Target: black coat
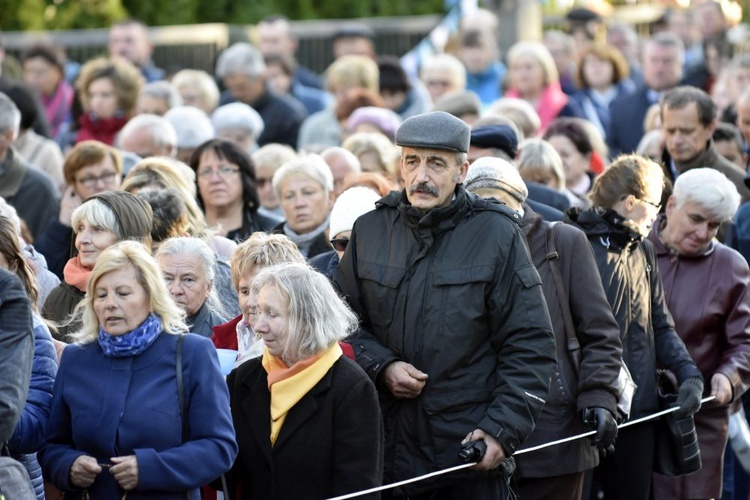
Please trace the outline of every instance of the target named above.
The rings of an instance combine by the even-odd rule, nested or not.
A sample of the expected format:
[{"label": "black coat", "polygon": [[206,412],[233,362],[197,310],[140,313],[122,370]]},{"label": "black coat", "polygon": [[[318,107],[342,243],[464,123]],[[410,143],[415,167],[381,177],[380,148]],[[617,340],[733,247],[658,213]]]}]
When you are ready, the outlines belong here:
[{"label": "black coat", "polygon": [[641,85],[632,92],[624,93],[617,96],[610,104],[611,128],[606,140],[612,159],[621,154],[628,154],[634,152],[644,134],[644,119],[649,108],[654,102],[650,99],[648,86]]},{"label": "black coat", "polygon": [[[560,223],[553,225],[546,221],[525,205],[521,227],[527,239],[534,264],[539,272],[556,339],[557,366],[553,374],[549,396],[534,430],[524,447],[529,447],[590,431],[582,421],[581,410],[591,407],[602,407],[617,415],[617,395],[615,389],[621,361],[622,351],[618,326],[606,297],[592,251],[585,234],[573,226]],[[580,439],[517,457],[517,474],[523,478],[549,477],[575,473],[595,467],[599,462],[599,453],[589,439]],[[568,309],[581,350],[581,367],[575,367],[568,347],[563,309]],[[551,230],[554,237],[554,247],[558,257],[553,264],[547,240]],[[559,294],[553,273],[554,265],[558,270],[564,290]]]},{"label": "black coat", "polygon": [[[383,430],[375,388],[359,367],[345,356],[341,356],[322,379],[289,411],[273,448],[270,441],[270,394],[267,383],[267,374],[259,357],[246,362],[230,374],[227,381],[229,387],[231,408],[239,450],[239,455],[229,475],[230,491],[242,490],[241,498],[291,500],[328,498],[382,485]],[[378,494],[359,498],[380,498]]]},{"label": "black coat", "polygon": [[[358,362],[376,384],[386,364],[401,359],[430,376],[419,398],[406,400],[395,399],[388,390],[380,390],[386,436],[384,481],[391,482],[458,465],[460,441],[477,427],[496,437],[508,456],[515,452],[528,437],[547,397],[550,376],[555,364],[553,336],[539,276],[529,256],[524,237],[516,222],[518,214],[495,200],[478,198],[458,185],[453,203],[423,215],[409,204],[404,193],[393,192],[379,201],[375,210],[361,216],[354,225],[348,246],[334,280],[360,319],[361,329],[350,338]],[[475,471],[461,472],[405,487],[406,493],[412,494],[482,477]]]},{"label": "black coat", "polygon": [[613,211],[594,207],[583,211],[573,208],[568,211],[566,220],[583,229],[591,243],[607,297],[619,326],[623,349],[623,359],[630,371],[637,386],[631,409],[631,420],[659,410],[657,398],[656,375],[657,367],[666,368],[674,372],[680,383],[689,378],[702,376],[674,328],[674,323],[666,304],[663,285],[658,269],[654,248],[650,241],[643,239],[624,224],[624,220]]}]

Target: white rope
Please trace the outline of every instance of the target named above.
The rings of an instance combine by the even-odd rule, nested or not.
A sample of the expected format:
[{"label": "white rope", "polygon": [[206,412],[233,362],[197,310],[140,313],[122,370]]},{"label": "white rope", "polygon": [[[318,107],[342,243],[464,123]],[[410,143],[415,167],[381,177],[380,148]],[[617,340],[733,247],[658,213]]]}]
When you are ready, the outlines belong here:
[{"label": "white rope", "polygon": [[[417,482],[433,477],[454,472],[475,466],[479,462],[472,462],[437,471],[420,476],[381,486],[359,491],[341,496],[333,497],[327,500],[345,500],[377,492],[382,491]],[[596,434],[595,430],[577,435],[568,437],[536,446],[519,450],[513,455],[515,456],[583,438]],[[620,429],[658,418],[676,411],[680,408],[676,406],[671,408],[618,425],[618,429]],[[701,400],[701,404],[714,400],[716,396],[710,396]]]}]

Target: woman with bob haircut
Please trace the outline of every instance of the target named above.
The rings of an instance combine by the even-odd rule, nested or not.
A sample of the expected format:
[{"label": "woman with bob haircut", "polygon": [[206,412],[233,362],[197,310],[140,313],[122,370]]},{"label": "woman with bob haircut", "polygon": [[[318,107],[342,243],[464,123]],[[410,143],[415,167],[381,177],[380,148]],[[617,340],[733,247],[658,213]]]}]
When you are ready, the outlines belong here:
[{"label": "woman with bob haircut", "polygon": [[[633,420],[660,411],[657,393],[657,366],[668,369],[676,376],[679,387],[676,415],[683,417],[694,414],[700,408],[703,389],[702,375],[675,330],[675,325],[669,312],[653,245],[645,239],[659,212],[665,175],[658,164],[634,155],[619,156],[595,182],[590,196],[593,206],[584,210],[576,207],[568,209],[566,222],[574,224],[585,232],[592,247],[607,298],[619,326],[622,343],[622,358],[637,385],[629,418]],[[655,452],[656,423],[645,422],[619,431],[614,453],[601,459],[592,494],[603,489],[605,498],[646,499],[650,494]]]},{"label": "woman with bob haircut", "polygon": [[[227,379],[239,453],[229,478],[244,498],[327,498],[379,486],[382,481],[383,453],[383,428],[375,387],[355,362],[343,355],[339,342],[357,328],[357,318],[336,293],[328,279],[307,266],[299,264],[285,264],[265,269],[256,277],[253,285],[258,291],[258,305],[255,329],[265,344],[263,356],[248,361],[232,372]],[[377,493],[366,498],[380,497]]]},{"label": "woman with bob haircut", "polygon": [[117,134],[135,113],[138,96],[145,81],[137,69],[127,61],[117,58],[111,59],[97,58],[84,63],[76,83],[76,88],[84,112],[77,120],[78,129],[75,136],[75,143],[87,140],[97,140],[111,146],[114,142]]},{"label": "woman with bob haircut", "polygon": [[77,343],[65,348],[54,391],[45,447],[39,457],[46,477],[70,498],[121,498],[131,493],[134,498],[171,499],[200,499],[198,488],[216,478],[230,468],[237,451],[229,410],[228,396],[215,351],[209,340],[196,335],[180,335],[187,331],[183,312],[170,297],[157,264],[145,246],[136,242],[123,242],[104,251],[93,270],[85,298],[76,311],[83,327],[72,336]]},{"label": "woman with bob haircut", "polygon": [[302,255],[309,259],[317,255],[332,250],[327,237],[330,212],[333,205],[333,178],[330,168],[319,155],[311,154],[284,164],[273,176],[273,187],[280,201],[286,220],[273,228],[273,232],[285,234],[298,246]]},{"label": "woman with bob haircut", "polygon": [[566,180],[566,188],[579,199],[573,206],[586,206],[585,197],[592,187],[597,174],[604,171],[604,162],[601,156],[596,150],[583,120],[578,118],[560,118],[552,122],[543,135],[543,139],[552,145],[561,158]]},{"label": "woman with bob haircut", "polygon": [[43,309],[43,316],[59,325],[57,336],[58,340],[69,342],[73,339],[68,336],[80,327],[70,316],[77,304],[84,298],[92,271],[98,258],[104,250],[120,241],[128,239],[143,243],[147,248],[151,248],[152,209],[145,201],[131,194],[119,191],[108,191],[90,197],[73,212],[72,219],[77,255],[70,259],[65,266],[63,274],[64,281],[50,292]]},{"label": "woman with bob haircut", "polygon": [[728,437],[729,417],[732,406],[750,386],[750,295],[747,288],[750,283],[750,269],[741,254],[715,240],[720,227],[732,220],[740,203],[740,196],[734,184],[722,173],[712,168],[695,168],[682,173],[675,182],[673,191],[667,202],[665,214],[659,216],[648,238],[655,247],[659,271],[663,280],[667,304],[675,322],[676,329],[698,367],[714,399],[693,416],[703,467],[695,473],[679,477],[654,476],[654,498],[685,498],[689,495],[700,498],[720,498],[722,490],[723,459]]},{"label": "woman with bob haircut", "polygon": [[583,117],[582,112],[575,103],[570,101],[568,97],[561,89],[558,72],[551,54],[543,43],[535,41],[521,41],[513,45],[507,53],[508,64],[507,85],[509,90],[505,93],[505,97],[514,98],[520,98],[530,103],[539,115],[542,132],[556,118],[562,116],[570,116]]},{"label": "woman with bob haircut", "polygon": [[209,227],[214,228],[219,234],[237,242],[243,241],[255,231],[269,231],[277,221],[257,212],[261,202],[256,187],[256,176],[253,161],[249,154],[233,143],[224,139],[212,139],[202,144],[193,152],[188,164],[196,174],[197,200],[205,215],[205,219]]},{"label": "woman with bob haircut", "polygon": [[187,69],[176,72],[171,81],[172,86],[179,92],[184,106],[193,106],[203,111],[207,116],[211,115],[218,105],[220,100],[220,92],[215,80],[211,75],[201,70]]}]

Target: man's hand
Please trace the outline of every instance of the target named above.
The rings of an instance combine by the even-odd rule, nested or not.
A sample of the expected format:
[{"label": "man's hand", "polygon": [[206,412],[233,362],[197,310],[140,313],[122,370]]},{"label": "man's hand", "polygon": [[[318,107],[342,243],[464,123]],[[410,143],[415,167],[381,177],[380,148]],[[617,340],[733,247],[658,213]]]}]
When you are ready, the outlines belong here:
[{"label": "man's hand", "polygon": [[481,461],[471,469],[483,471],[493,470],[499,467],[506,458],[504,452],[497,439],[480,429],[477,429],[467,435],[461,443],[462,445],[473,440],[483,440],[486,445],[486,451]]},{"label": "man's hand", "polygon": [[590,407],[583,410],[583,420],[592,430],[597,431],[595,435],[591,437],[593,445],[599,448],[601,454],[605,456],[613,454],[615,450],[614,445],[617,435],[617,423],[613,415],[607,409],[599,407]]},{"label": "man's hand", "polygon": [[714,403],[720,405],[724,405],[730,402],[732,397],[732,385],[728,377],[721,373],[715,373],[711,379],[711,395],[715,397]]},{"label": "man's hand", "polygon": [[68,186],[65,190],[60,201],[59,218],[59,222],[65,226],[69,227],[72,226],[71,217],[74,210],[81,205],[82,201],[71,186]]},{"label": "man's hand", "polygon": [[394,361],[385,367],[382,375],[384,384],[396,399],[412,399],[418,397],[425,386],[428,376],[410,364],[402,361]]},{"label": "man's hand", "polygon": [[73,463],[70,470],[70,482],[75,486],[81,488],[87,488],[93,483],[97,476],[102,470],[95,458],[90,456],[82,455],[77,458]]},{"label": "man's hand", "polygon": [[131,490],[137,487],[139,479],[139,474],[137,458],[134,454],[129,456],[110,458],[113,464],[109,471],[114,477],[122,488],[127,491]]}]

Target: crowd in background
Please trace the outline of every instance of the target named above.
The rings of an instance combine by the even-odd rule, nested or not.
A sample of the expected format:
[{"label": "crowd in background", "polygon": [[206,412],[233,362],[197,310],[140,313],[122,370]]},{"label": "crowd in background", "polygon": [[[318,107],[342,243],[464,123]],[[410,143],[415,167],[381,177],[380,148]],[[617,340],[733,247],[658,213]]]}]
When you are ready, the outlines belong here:
[{"label": "crowd in background", "polygon": [[[321,76],[295,61],[297,42],[283,14],[259,21],[255,43],[237,42],[217,56],[214,73],[188,68],[169,75],[153,64],[147,26],[130,19],[110,27],[108,54],[87,61],[69,62],[60,46],[39,42],[21,52],[19,78],[0,76],[0,266],[19,276],[30,300],[34,347],[30,388],[15,435],[0,438],[27,469],[38,499],[56,497],[56,489],[102,499],[140,488],[154,494],[215,495],[210,488],[263,498],[323,497],[376,485],[383,481],[383,433],[389,436],[389,420],[379,420],[377,389],[349,358],[366,367],[358,347],[345,342],[358,323],[332,287],[358,217],[382,204],[382,198],[407,186],[397,133],[406,119],[439,110],[470,126],[468,161],[478,165],[465,181],[466,191],[502,199],[519,214],[534,258],[533,234],[540,221],[562,221],[582,229],[592,244],[602,278],[647,275],[648,300],[637,286],[623,298],[604,285],[612,309],[602,323],[619,324],[622,359],[634,369],[675,368],[681,383],[693,379],[697,393],[716,394],[720,405],[695,414],[698,438],[705,451],[702,472],[677,480],[655,476],[655,498],[750,498],[750,432],[741,402],[750,381],[750,270],[750,56],[718,1],[703,1],[684,9],[668,9],[646,36],[583,7],[569,11],[565,30],[548,30],[540,41],[520,41],[501,54],[497,34],[506,21],[483,9],[464,17],[442,52],[422,62],[418,75],[408,75],[395,55],[378,54],[373,30],[365,24],[345,22],[333,36],[334,61]],[[265,448],[248,450],[259,432],[242,419],[264,419],[263,434],[287,442],[283,429],[300,423],[278,401],[301,400],[289,384],[301,359],[316,384],[330,383],[332,397],[311,430],[333,444],[319,456],[302,454],[315,440],[294,441],[294,452],[276,458],[289,476],[276,476]],[[576,482],[599,463],[601,441],[581,452],[578,471],[519,460],[518,482],[572,473]],[[575,496],[615,498],[605,483],[616,459],[611,457]],[[219,359],[208,342],[239,353],[236,365],[258,362],[225,382],[219,375]],[[699,178],[720,192],[717,198],[695,196],[686,179],[681,190],[672,188],[685,172],[708,168],[715,172]],[[242,404],[246,399],[267,406],[269,397],[253,390],[251,375],[276,398],[269,415]],[[278,311],[288,327],[308,332],[314,340],[277,338]],[[699,275],[690,259],[714,255],[721,266]],[[640,311],[619,314],[615,302],[644,305],[642,330],[633,331]],[[682,300],[681,291],[705,284],[715,295]],[[284,477],[300,476],[300,484],[326,477],[312,490],[287,486]],[[189,331],[206,339],[178,342],[159,334]],[[140,449],[151,440],[180,452],[172,455]],[[330,433],[346,436],[363,453],[351,455]],[[646,247],[636,266],[617,259]],[[709,280],[723,269],[732,288]],[[133,371],[126,383],[111,374],[117,370]],[[269,476],[268,482],[247,479],[255,470]],[[505,172],[487,158],[504,160],[513,170]],[[103,464],[78,450],[115,459]],[[340,468],[312,461],[333,456]],[[369,278],[388,285],[388,270]],[[583,296],[575,283],[567,283],[568,295]],[[605,302],[600,288],[586,303]],[[651,467],[635,481],[652,483]],[[349,411],[362,430],[338,415]],[[653,451],[633,447],[628,459]],[[329,280],[307,274],[306,262]],[[174,396],[186,390],[187,410]],[[586,417],[602,423],[606,414],[589,413]],[[212,481],[226,471],[228,484]],[[695,365],[679,357],[684,347]],[[576,323],[585,323],[571,304]],[[639,390],[657,391],[648,381]],[[638,344],[636,334],[652,340]]]}]

